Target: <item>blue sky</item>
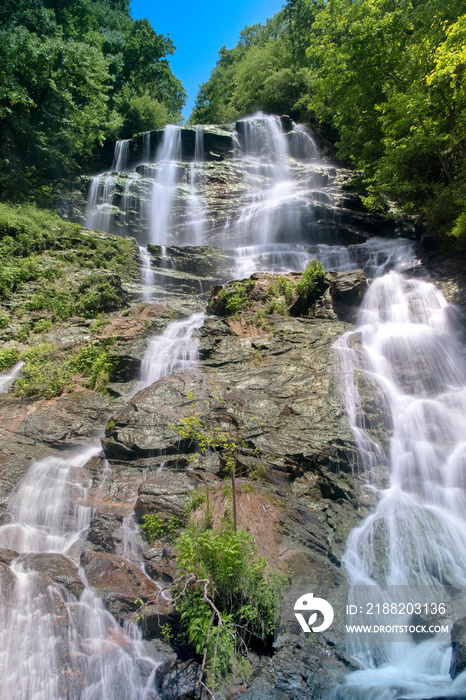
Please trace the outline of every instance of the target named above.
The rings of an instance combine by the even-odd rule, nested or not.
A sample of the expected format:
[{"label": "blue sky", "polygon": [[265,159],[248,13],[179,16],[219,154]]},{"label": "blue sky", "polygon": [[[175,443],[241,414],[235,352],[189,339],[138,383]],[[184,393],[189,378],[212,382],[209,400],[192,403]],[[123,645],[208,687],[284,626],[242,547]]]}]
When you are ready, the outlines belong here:
[{"label": "blue sky", "polygon": [[199,85],[208,79],[218,57],[218,50],[224,45],[228,48],[233,48],[238,40],[240,31],[246,26],[264,21],[280,10],[286,0],[170,0],[131,0],[131,11],[133,19],[148,18],[155,31],[164,35],[169,34],[177,49],[170,59],[172,70],[181,81],[188,94],[188,101],[183,113],[186,119],[192,110]]}]

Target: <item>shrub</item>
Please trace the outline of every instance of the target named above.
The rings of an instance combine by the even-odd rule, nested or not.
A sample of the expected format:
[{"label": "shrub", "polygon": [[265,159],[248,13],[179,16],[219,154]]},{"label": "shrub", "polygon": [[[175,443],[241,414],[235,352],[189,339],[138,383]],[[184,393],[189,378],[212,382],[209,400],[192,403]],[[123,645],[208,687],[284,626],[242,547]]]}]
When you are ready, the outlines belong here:
[{"label": "shrub", "polygon": [[51,329],[52,325],[51,319],[47,319],[43,318],[45,319],[41,319],[35,323],[33,329],[34,333],[40,333],[47,332]]},{"label": "shrub", "polygon": [[[254,638],[255,644],[260,640],[264,646],[269,642],[274,631],[277,594],[287,581],[285,575],[269,572],[266,559],[257,557],[257,548],[251,535],[245,531],[238,532],[203,529],[197,529],[192,525],[176,542],[178,553],[178,573],[180,580],[176,593],[181,594],[177,600],[176,607],[181,614],[181,621],[187,637],[197,654],[205,655],[209,684],[214,690],[217,678],[225,679],[234,670],[241,653],[245,651]],[[192,580],[192,585],[185,587],[188,577]]]},{"label": "shrub", "polygon": [[0,372],[3,372],[7,370],[17,363],[19,359],[19,353],[16,349],[8,348],[0,350]]},{"label": "shrub", "polygon": [[315,298],[323,291],[323,285],[325,278],[325,271],[321,262],[313,258],[308,264],[296,285],[296,291],[301,298],[308,300]]},{"label": "shrub", "polygon": [[245,280],[240,282],[235,281],[219,292],[218,297],[222,304],[227,315],[232,315],[243,309],[248,307],[250,303],[248,296],[255,284],[254,280]]},{"label": "shrub", "polygon": [[8,324],[10,320],[9,316],[7,314],[0,310],[0,329],[5,328]]},{"label": "shrub", "polygon": [[266,293],[266,298],[277,298],[282,297],[289,306],[293,303],[295,292],[295,284],[284,275],[279,275],[269,286]]},{"label": "shrub", "polygon": [[170,535],[178,528],[182,525],[181,520],[178,516],[172,516],[169,520],[165,520],[160,516],[156,514],[146,514],[142,519],[140,527],[147,537],[151,545],[157,540]]},{"label": "shrub", "polygon": [[62,352],[48,343],[37,345],[27,350],[18,357],[24,361],[23,376],[18,379],[15,385],[14,391],[23,397],[40,396],[51,398],[61,394],[78,373],[88,378],[87,386],[97,390],[103,390],[112,374],[118,365],[118,358],[110,353],[109,348],[115,339],[108,338],[96,344],[90,343],[77,351]]}]

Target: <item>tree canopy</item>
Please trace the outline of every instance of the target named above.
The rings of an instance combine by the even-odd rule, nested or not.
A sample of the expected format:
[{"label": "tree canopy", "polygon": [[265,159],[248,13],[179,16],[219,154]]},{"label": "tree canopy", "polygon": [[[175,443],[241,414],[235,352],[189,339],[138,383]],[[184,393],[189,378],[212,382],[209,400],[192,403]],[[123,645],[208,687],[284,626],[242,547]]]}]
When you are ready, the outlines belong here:
[{"label": "tree canopy", "polygon": [[337,155],[362,173],[360,187],[367,203],[373,207],[386,206],[388,200],[394,200],[407,211],[422,212],[427,225],[436,230],[466,235],[466,82],[466,17],[463,0],[291,0],[267,24],[244,28],[234,49],[222,48],[209,80],[201,86],[191,118],[195,123],[228,121],[258,110],[288,114],[313,126],[335,143]]},{"label": "tree canopy", "polygon": [[172,73],[167,58],[176,49],[170,39],[154,31],[147,19],[133,21],[129,15],[129,0],[3,0],[0,9],[0,193],[8,198],[28,197],[32,191],[39,201],[50,197],[57,181],[88,167],[93,153],[108,139],[127,138],[140,131],[162,127],[170,121],[179,121],[186,96],[181,83]]}]

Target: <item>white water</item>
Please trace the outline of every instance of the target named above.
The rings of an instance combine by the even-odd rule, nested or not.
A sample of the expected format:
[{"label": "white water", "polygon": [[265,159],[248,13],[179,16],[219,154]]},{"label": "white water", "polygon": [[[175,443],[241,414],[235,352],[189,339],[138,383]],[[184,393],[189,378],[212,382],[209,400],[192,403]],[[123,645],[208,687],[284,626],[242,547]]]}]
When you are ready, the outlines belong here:
[{"label": "white water", "polygon": [[[160,662],[148,656],[138,628],[128,623],[122,629],[90,588],[86,587],[78,602],[70,592],[36,572],[28,570],[28,564],[16,559],[11,566],[13,584],[2,587],[0,594],[0,697],[11,700],[153,700],[156,696],[154,689],[154,671]],[[78,545],[92,519],[93,509],[87,502],[87,490],[82,483],[82,469],[89,460],[100,453],[100,446],[93,446],[68,458],[52,457],[33,463],[8,505],[7,523],[0,528],[0,546],[22,552],[57,552],[73,558],[79,557],[80,549]],[[198,340],[194,338],[195,331],[202,325],[204,314],[195,314],[190,318],[170,324],[162,335],[152,340],[144,358],[140,388],[177,370],[195,366],[198,353]],[[134,562],[138,554],[133,524],[128,517],[123,525],[125,554]]]},{"label": "white water", "polygon": [[165,128],[157,159],[158,167],[153,186],[151,209],[151,220],[150,243],[164,245],[168,244],[168,231],[170,226],[173,200],[175,194],[178,176],[178,164],[181,159],[181,135],[179,126],[169,125]]},{"label": "white water", "polygon": [[[447,583],[462,591],[466,585],[466,378],[465,355],[451,322],[451,310],[440,291],[427,281],[406,278],[393,271],[373,282],[363,302],[357,331],[344,335],[337,343],[347,411],[359,449],[361,466],[366,469],[369,481],[376,464],[389,463],[389,486],[375,489],[378,501],[374,511],[350,535],[344,557],[344,566],[352,586],[373,585],[387,591],[386,600],[395,595],[388,586],[429,586],[439,601],[448,600]],[[449,695],[466,696],[466,673],[461,674],[452,685],[449,675],[451,648],[448,635],[445,641],[416,643],[410,641],[380,645],[358,642],[351,651],[366,670],[351,674],[337,696],[361,700],[405,698],[425,698]],[[393,427],[388,453],[366,432],[361,416],[359,397],[354,379],[355,372],[363,370],[376,380],[384,394]],[[352,335],[360,334],[363,350],[362,360],[351,345]],[[350,601],[359,594],[356,587],[350,594]]]},{"label": "white water", "polygon": [[188,199],[187,216],[187,233],[188,237],[187,242],[190,245],[202,245],[204,242],[204,229],[206,224],[205,209],[205,203],[198,191],[200,185],[204,181],[202,168],[202,164],[204,157],[204,135],[202,126],[197,125],[195,131],[195,150],[194,161],[190,163],[190,191]]},{"label": "white water", "polygon": [[[85,588],[78,601],[69,590],[51,581],[48,576],[34,570],[27,559],[17,558],[10,567],[0,565],[0,690],[0,698],[14,700],[156,700],[155,671],[161,660],[147,653],[140,629],[128,622],[121,627],[87,583],[84,572],[79,570]],[[0,527],[0,548],[9,548],[21,553],[60,553],[77,563],[82,549],[82,539],[93,517],[93,509],[87,501],[87,490],[82,481],[82,468],[101,451],[97,444],[67,457],[49,457],[33,463],[9,502],[4,525]],[[196,314],[189,318],[169,324],[162,336],[152,339],[143,362],[140,389],[176,370],[195,366],[198,354],[198,340],[193,336],[203,323],[204,314]],[[128,516],[122,524],[124,557],[141,565],[137,531],[133,516]],[[140,249],[146,268],[150,266],[147,251]],[[108,465],[103,469],[103,481],[109,470]],[[147,298],[152,296],[149,288]]]},{"label": "white water", "polygon": [[[124,172],[128,168],[129,140],[120,140],[115,143],[113,160],[110,172],[105,172],[97,175],[92,178],[87,199],[86,211],[85,216],[86,226],[89,228],[106,232],[110,232],[112,225],[112,221],[115,213],[114,198],[116,193],[117,177],[116,173]],[[128,197],[129,187],[127,186],[128,191],[125,191],[124,197]]]},{"label": "white water", "polygon": [[[430,586],[442,600],[444,584],[466,585],[466,507],[464,470],[466,466],[466,377],[463,348],[457,339],[451,321],[451,310],[438,290],[425,280],[410,280],[398,273],[415,264],[411,241],[375,238],[357,245],[342,246],[326,235],[326,220],[318,220],[320,203],[332,204],[332,196],[326,188],[332,181],[331,169],[321,162],[310,133],[296,125],[287,141],[278,118],[259,114],[241,121],[238,135],[241,146],[236,155],[236,164],[243,174],[244,193],[238,212],[224,228],[222,245],[236,250],[235,277],[245,277],[256,271],[302,271],[308,260],[316,256],[328,270],[343,271],[361,267],[369,277],[377,278],[364,299],[357,332],[346,334],[336,343],[341,384],[349,420],[360,452],[356,469],[365,470],[369,484],[378,501],[373,512],[349,537],[343,564],[353,587],[349,601],[357,601],[357,586],[363,583],[384,590],[389,586],[422,584]],[[350,649],[365,670],[350,674],[334,696],[350,700],[389,700],[446,696],[466,697],[465,673],[453,682],[449,678],[451,647],[448,640],[416,644],[407,638],[404,642],[372,645],[359,642]],[[164,245],[177,240],[173,208],[177,196],[178,164],[181,154],[178,127],[168,127],[157,157],[159,164],[153,190],[151,242]],[[192,365],[197,352],[193,333],[202,324],[202,315],[170,325],[162,336],[151,343],[142,369],[145,383],[159,379],[164,365],[172,370]],[[381,387],[394,432],[387,449],[365,428],[356,381],[358,373],[365,373]],[[197,190],[199,166],[191,163],[188,200],[189,244],[207,240],[210,232],[200,214],[202,203]],[[304,162],[308,179],[296,178],[296,157]],[[389,474],[389,486],[381,486],[380,473],[384,464]],[[363,350],[356,348],[360,336]]]},{"label": "white water", "polygon": [[15,382],[18,376],[20,376],[22,369],[24,365],[24,362],[18,362],[9,370],[6,373],[0,374],[0,393],[7,393],[12,386]]},{"label": "white water", "polygon": [[154,282],[154,272],[151,266],[151,257],[146,247],[139,246],[139,250],[142,262],[141,269],[141,274],[143,285],[142,302],[149,302],[152,297]]},{"label": "white water", "polygon": [[199,339],[194,334],[202,326],[205,317],[204,313],[197,313],[184,320],[171,323],[161,336],[156,336],[151,340],[142,363],[141,374],[141,385],[148,386],[164,376],[180,370],[192,368],[196,363],[198,356]]}]

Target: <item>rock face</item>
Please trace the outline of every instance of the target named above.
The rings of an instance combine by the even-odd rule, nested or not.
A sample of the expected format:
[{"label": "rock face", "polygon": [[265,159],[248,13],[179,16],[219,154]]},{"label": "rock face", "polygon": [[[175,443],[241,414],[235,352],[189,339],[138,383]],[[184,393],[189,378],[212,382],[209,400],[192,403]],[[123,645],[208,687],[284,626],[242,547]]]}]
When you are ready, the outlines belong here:
[{"label": "rock face", "polygon": [[[252,529],[260,550],[278,569],[290,571],[293,584],[280,604],[281,632],[271,657],[255,658],[253,677],[241,690],[245,697],[324,698],[352,665],[345,655],[340,623],[347,592],[340,562],[348,533],[361,519],[372,504],[359,475],[352,473],[355,449],[333,373],[333,343],[349,326],[344,319],[350,319],[366,281],[361,272],[327,275],[319,297],[309,307],[297,309],[296,300],[289,304],[296,316],[264,313],[274,276],[259,274],[253,276],[247,314],[207,317],[200,333],[199,370],[179,371],[130,397],[149,336],[163,331],[174,315],[187,315],[204,307],[209,287],[222,285],[231,273],[234,261],[229,252],[216,248],[150,247],[154,272],[164,282],[158,303],[132,306],[124,314],[108,313],[108,323],[98,334],[117,337],[116,351],[124,361],[107,394],[79,390],[48,401],[2,397],[0,443],[5,459],[0,476],[3,504],[26,470],[28,462],[87,442],[111,416],[102,442],[108,462],[96,456],[83,467],[83,483],[90,484],[87,499],[96,509],[83,547],[75,547],[72,554],[83,567],[88,582],[119,621],[132,619],[138,608],[137,598],[147,603],[146,623],[148,634],[158,640],[165,622],[177,623],[168,607],[157,598],[158,588],[139,568],[143,557],[147,572],[156,580],[168,583],[176,576],[176,552],[169,544],[157,542],[151,547],[129,523],[127,516],[157,514],[163,524],[187,522],[186,505],[194,490],[210,485],[214,494],[222,492],[225,476],[222,464],[215,452],[194,460],[194,446],[179,435],[176,425],[195,410],[206,424],[225,430],[241,430],[243,444],[238,455],[239,527]],[[307,589],[326,598],[334,606],[338,623],[330,634],[315,639],[303,638],[293,612],[294,601]],[[79,597],[84,585],[73,562],[59,554],[32,554],[20,557],[23,566]],[[191,696],[200,671],[195,661],[178,659],[159,672],[158,688],[163,697]],[[0,573],[6,594],[14,587],[15,577],[7,566],[17,553],[3,550]],[[362,395],[375,427],[378,421],[369,385]],[[223,497],[212,496],[220,519],[225,508]],[[293,285],[300,275],[287,275]]]},{"label": "rock face", "polygon": [[[236,225],[244,208],[251,204],[250,179],[250,163],[243,161],[245,142],[245,122],[240,120],[236,124],[202,127],[203,137],[197,141],[196,128],[180,128],[179,133],[180,148],[177,156],[176,177],[177,186],[174,192],[170,217],[168,242],[173,245],[191,245],[196,239],[192,216],[193,188],[202,213],[204,236],[202,242],[228,249],[247,244]],[[346,245],[362,243],[372,235],[410,236],[414,234],[413,227],[364,210],[360,197],[349,191],[348,185],[354,176],[354,172],[323,160],[317,162],[317,151],[311,154],[303,149],[302,134],[296,131],[290,117],[283,117],[281,123],[290,158],[289,173],[296,185],[296,214],[292,227],[286,225],[278,231],[273,243],[297,243],[305,245],[322,243]],[[162,166],[157,160],[157,151],[164,137],[164,131],[158,130],[129,140],[126,165],[120,173],[114,173],[113,197],[110,204],[112,215],[109,230],[113,233],[134,236],[141,245],[151,241],[152,198],[154,183]],[[82,177],[80,185],[70,196],[68,206],[72,220],[85,223],[86,200],[91,186],[91,178]],[[108,172],[112,166],[114,144],[107,144],[102,152],[101,169]],[[267,174],[257,171],[254,177],[266,187]],[[278,206],[275,215],[281,215]]]},{"label": "rock face", "polygon": [[[215,454],[205,455],[197,462],[190,462],[193,446],[181,438],[174,426],[195,410],[202,422],[223,430],[242,425],[244,442],[237,461],[245,473],[262,472],[262,483],[252,487],[256,495],[260,492],[263,503],[280,504],[274,527],[274,543],[269,545],[277,568],[287,567],[292,576],[292,585],[281,604],[281,616],[286,636],[277,640],[271,661],[261,660],[243,697],[327,698],[330,691],[351,667],[351,661],[346,657],[340,625],[346,600],[346,583],[339,566],[348,532],[360,521],[372,503],[363,489],[363,479],[351,472],[355,448],[333,376],[332,342],[348,327],[345,323],[327,318],[297,318],[273,315],[267,316],[263,327],[239,323],[236,319],[207,318],[201,331],[200,360],[198,372],[184,371],[162,379],[133,397],[124,409],[115,414],[103,444],[113,470],[125,463],[150,470],[137,491],[136,514],[157,513],[166,523],[172,516],[183,517],[184,505],[194,487],[223,482],[222,466]],[[294,601],[308,589],[332,602],[339,622],[330,635],[319,635],[318,641],[303,638],[293,612]],[[145,553],[148,569],[165,581],[174,577],[173,554],[156,546]],[[166,678],[175,677],[184,689],[185,676],[173,668]]]}]

